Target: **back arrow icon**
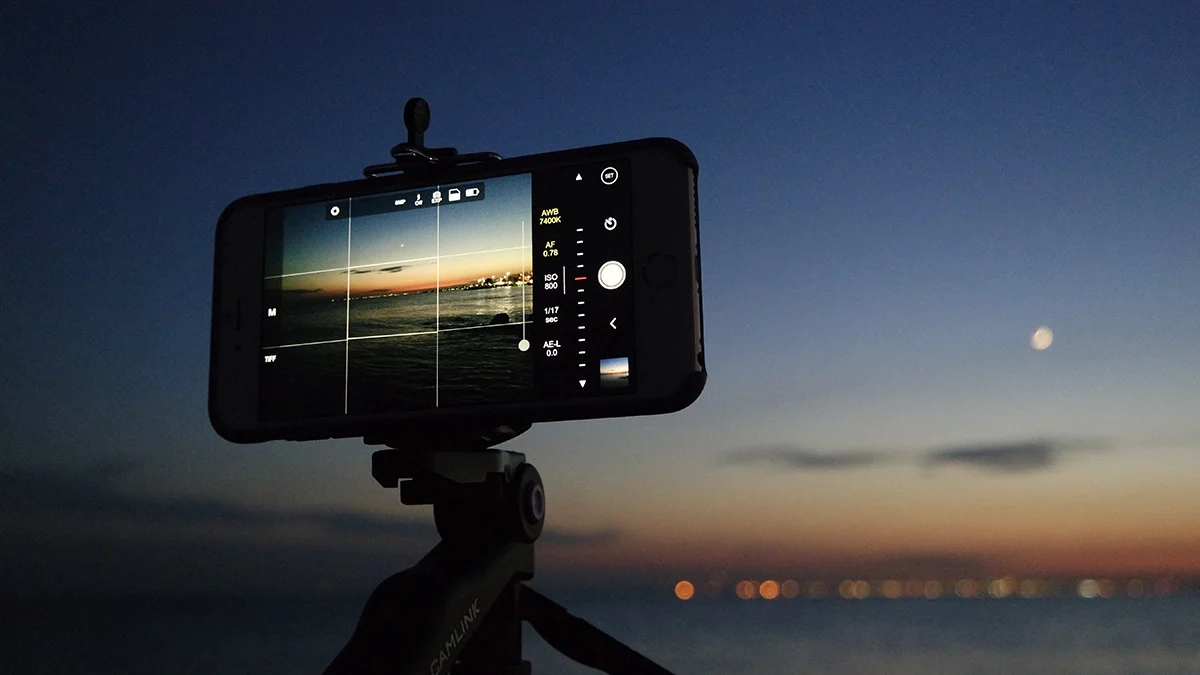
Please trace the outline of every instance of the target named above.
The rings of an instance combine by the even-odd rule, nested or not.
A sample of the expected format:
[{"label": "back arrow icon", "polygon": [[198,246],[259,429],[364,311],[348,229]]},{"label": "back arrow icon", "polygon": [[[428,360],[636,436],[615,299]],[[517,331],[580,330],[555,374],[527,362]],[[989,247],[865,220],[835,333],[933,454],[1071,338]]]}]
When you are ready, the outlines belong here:
[{"label": "back arrow icon", "polygon": [[610,322],[610,324],[609,324],[614,330],[617,328],[615,324],[615,316]]}]

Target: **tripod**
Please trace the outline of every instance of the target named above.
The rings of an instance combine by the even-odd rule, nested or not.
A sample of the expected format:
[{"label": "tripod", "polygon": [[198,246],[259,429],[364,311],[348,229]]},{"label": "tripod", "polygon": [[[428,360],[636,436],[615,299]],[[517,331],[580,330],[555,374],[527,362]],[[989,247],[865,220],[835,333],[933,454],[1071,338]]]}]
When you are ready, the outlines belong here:
[{"label": "tripod", "polygon": [[[400,488],[403,504],[432,504],[440,542],[414,566],[383,581],[369,597],[352,637],[324,673],[328,675],[420,674],[437,675],[530,675],[531,663],[522,660],[521,621],[528,621],[552,647],[579,663],[613,674],[670,675],[666,670],[522,583],[534,576],[534,544],[545,523],[545,494],[539,473],[520,453],[487,448],[495,439],[493,434],[474,447],[459,440],[455,450],[444,445],[431,450],[384,449],[372,454],[372,475],[383,487]],[[511,437],[524,430],[505,427],[498,434]]]},{"label": "tripod", "polygon": [[[534,545],[545,522],[545,493],[539,473],[520,453],[489,448],[523,432],[531,425],[504,426],[481,422],[470,429],[407,429],[403,436],[387,435],[365,438],[366,443],[389,446],[372,456],[372,475],[384,488],[400,488],[402,504],[432,504],[440,542],[413,567],[385,579],[371,594],[349,641],[326,670],[326,675],[418,674],[430,675],[529,675],[532,666],[521,658],[521,623],[526,620],[556,650],[584,665],[614,674],[671,675],[668,671],[523,584],[534,576]],[[422,98],[409,99],[403,114],[409,140],[392,148],[393,163],[368,166],[362,171],[368,178],[403,170],[408,175],[429,176],[442,168],[498,160],[500,155],[488,152],[459,155],[454,148],[425,148],[424,135],[430,120],[429,106]]]}]

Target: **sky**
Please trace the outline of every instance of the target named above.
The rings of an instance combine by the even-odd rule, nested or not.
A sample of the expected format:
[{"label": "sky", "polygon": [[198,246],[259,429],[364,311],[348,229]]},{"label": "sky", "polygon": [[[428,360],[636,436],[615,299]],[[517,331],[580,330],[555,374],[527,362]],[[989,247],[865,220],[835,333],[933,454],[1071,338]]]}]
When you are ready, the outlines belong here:
[{"label": "sky", "polygon": [[[499,3],[325,6],[303,3],[203,4],[10,3],[0,24],[0,204],[3,376],[0,380],[0,593],[207,593],[356,594],[414,561],[435,541],[429,510],[403,506],[369,477],[370,448],[355,440],[237,446],[221,440],[208,424],[206,405],[214,227],[223,207],[242,195],[356,178],[404,137],[401,108],[410,96],[426,97],[434,112],[427,143],[513,156],[655,136],[679,138],[699,159],[708,387],[693,406],[670,416],[541,424],[504,447],[524,452],[546,480],[550,521],[538,548],[538,586],[659,589],[724,572],[732,578],[1176,575],[1200,574],[1200,312],[1200,163],[1200,6],[1189,2],[630,4],[575,2],[563,7],[511,8]],[[1030,337],[1042,325],[1054,331],[1049,349],[1033,350]]]},{"label": "sky", "polygon": [[[325,296],[340,286],[344,295],[344,275],[340,284],[312,273],[327,273],[347,264],[347,236],[352,244],[348,257],[355,274],[368,276],[353,279],[362,291],[377,288],[371,284],[390,283],[396,291],[425,290],[438,286],[433,258],[444,255],[440,270],[450,286],[495,275],[532,268],[532,251],[522,250],[531,235],[530,176],[524,174],[488,180],[484,203],[442,204],[447,208],[410,210],[399,213],[355,214],[352,220],[334,221],[342,226],[330,228],[324,203],[302,204],[288,208],[283,230],[279,271],[293,290],[322,290]],[[404,282],[394,278],[394,273],[407,271]],[[424,191],[428,201],[431,191]]]}]

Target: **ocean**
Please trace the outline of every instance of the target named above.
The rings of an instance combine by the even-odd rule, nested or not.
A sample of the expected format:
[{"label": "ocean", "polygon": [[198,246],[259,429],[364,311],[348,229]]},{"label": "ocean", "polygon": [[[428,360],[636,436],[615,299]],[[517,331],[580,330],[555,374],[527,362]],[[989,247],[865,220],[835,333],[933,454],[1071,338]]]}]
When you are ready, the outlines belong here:
[{"label": "ocean", "polygon": [[[1200,674],[1200,597],[1134,599],[942,600],[810,600],[594,601],[564,604],[571,610],[679,675],[818,673],[832,675],[975,675],[1036,673],[1041,675]],[[0,672],[7,674],[247,674],[320,673],[347,639],[362,607],[358,600],[219,599],[20,601],[0,604]],[[569,661],[551,650],[526,626],[526,655],[537,673],[576,675],[595,672]]]},{"label": "ocean", "polygon": [[440,293],[425,292],[402,295],[355,298],[351,303],[348,319],[344,299],[311,299],[302,295],[295,297],[286,296],[280,300],[274,338],[276,344],[295,344],[344,339],[349,321],[349,332],[352,337],[409,333],[487,325],[500,313],[508,314],[506,322],[517,323],[532,314],[532,292],[528,287],[502,286],[493,288],[445,290]]},{"label": "ocean", "polygon": [[[282,326],[276,338],[280,343],[305,345],[270,351],[276,359],[263,365],[264,413],[269,420],[303,416],[335,416],[346,412],[357,414],[519,400],[530,397],[533,384],[533,352],[518,349],[528,327],[521,322],[532,313],[532,293],[515,285],[496,288],[444,291],[438,303],[433,293],[357,299],[350,304],[349,332],[352,337],[388,336],[353,340],[347,343],[306,344],[318,340],[342,340],[347,331],[345,302],[298,302],[281,309]],[[436,328],[442,330],[436,337],[429,332]]]}]

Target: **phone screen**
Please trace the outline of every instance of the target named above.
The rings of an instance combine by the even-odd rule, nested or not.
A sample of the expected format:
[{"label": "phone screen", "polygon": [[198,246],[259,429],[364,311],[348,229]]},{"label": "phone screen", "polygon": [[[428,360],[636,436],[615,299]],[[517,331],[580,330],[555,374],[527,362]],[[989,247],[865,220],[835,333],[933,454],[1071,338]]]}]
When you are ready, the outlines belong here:
[{"label": "phone screen", "polygon": [[265,421],[376,414],[484,404],[621,394],[635,391],[630,164],[621,160],[275,208],[267,210],[259,419]]}]

